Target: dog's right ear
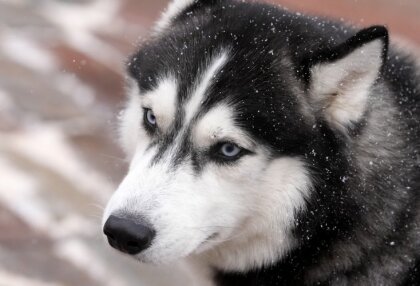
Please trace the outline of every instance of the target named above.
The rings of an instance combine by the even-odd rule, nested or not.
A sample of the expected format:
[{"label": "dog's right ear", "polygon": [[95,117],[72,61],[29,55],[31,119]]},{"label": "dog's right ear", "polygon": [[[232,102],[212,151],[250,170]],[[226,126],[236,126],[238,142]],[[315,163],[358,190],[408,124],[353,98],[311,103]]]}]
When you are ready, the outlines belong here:
[{"label": "dog's right ear", "polygon": [[302,64],[302,72],[308,85],[309,97],[310,102],[316,112],[320,114],[331,126],[343,131],[350,127],[361,120],[365,111],[367,108],[369,95],[377,79],[380,77],[382,68],[387,57],[388,43],[388,32],[386,28],[382,26],[373,26],[369,28],[363,29],[343,43],[327,49],[322,50],[308,58]]},{"label": "dog's right ear", "polygon": [[185,11],[195,6],[210,6],[214,5],[223,1],[224,0],[172,0],[167,7],[160,18],[157,22],[154,28],[155,33],[161,32],[168,28],[176,17],[180,15]]}]

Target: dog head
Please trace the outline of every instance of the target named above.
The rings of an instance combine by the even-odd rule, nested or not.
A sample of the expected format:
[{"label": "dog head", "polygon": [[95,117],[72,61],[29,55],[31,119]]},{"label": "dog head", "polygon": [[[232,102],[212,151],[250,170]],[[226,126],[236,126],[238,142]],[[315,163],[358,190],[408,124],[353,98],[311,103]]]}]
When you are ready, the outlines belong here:
[{"label": "dog head", "polygon": [[[332,45],[324,38],[313,44],[315,50],[311,53],[302,50],[308,35],[298,26],[283,25],[295,17],[269,6],[226,1],[202,1],[174,0],[158,23],[153,35],[128,62],[128,102],[121,119],[120,134],[122,145],[131,162],[128,173],[109,202],[103,217],[105,232],[112,246],[132,255],[143,262],[163,263],[184,257],[204,253],[216,265],[223,268],[240,270],[271,263],[279,259],[300,242],[293,232],[300,212],[307,211],[306,203],[313,195],[313,187],[320,178],[318,171],[334,159],[334,148],[337,144],[337,136],[347,136],[348,129],[361,120],[366,109],[370,90],[379,74],[386,51],[387,37],[385,28],[376,27],[361,31],[349,40]],[[322,152],[330,158],[318,158]]]}]

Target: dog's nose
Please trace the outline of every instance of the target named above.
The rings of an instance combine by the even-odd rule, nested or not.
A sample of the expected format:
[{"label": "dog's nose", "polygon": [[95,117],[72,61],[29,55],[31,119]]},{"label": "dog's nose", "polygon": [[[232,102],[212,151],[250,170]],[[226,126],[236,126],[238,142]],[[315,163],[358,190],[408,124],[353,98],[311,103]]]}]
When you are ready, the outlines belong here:
[{"label": "dog's nose", "polygon": [[126,218],[122,218],[112,215],[107,219],[107,220],[104,226],[103,233],[107,236],[109,244],[113,247],[121,251],[132,255],[137,254],[149,247],[155,235],[155,231],[148,225],[141,221]]}]

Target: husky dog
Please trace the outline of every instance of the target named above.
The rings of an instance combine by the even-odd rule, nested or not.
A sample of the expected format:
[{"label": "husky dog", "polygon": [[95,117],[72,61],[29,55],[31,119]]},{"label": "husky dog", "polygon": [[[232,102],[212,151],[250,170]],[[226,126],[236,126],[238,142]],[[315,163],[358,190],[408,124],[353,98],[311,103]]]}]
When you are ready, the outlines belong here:
[{"label": "husky dog", "polygon": [[128,101],[120,126],[121,143],[131,162],[128,173],[108,204],[103,217],[104,232],[111,246],[145,263],[164,264],[186,259],[203,278],[193,285],[420,285],[420,204],[420,76],[415,64],[406,54],[388,46],[388,33],[385,27],[375,26],[360,30],[336,22],[289,12],[275,6],[231,0],[174,0],[162,16],[150,38],[128,62]]}]

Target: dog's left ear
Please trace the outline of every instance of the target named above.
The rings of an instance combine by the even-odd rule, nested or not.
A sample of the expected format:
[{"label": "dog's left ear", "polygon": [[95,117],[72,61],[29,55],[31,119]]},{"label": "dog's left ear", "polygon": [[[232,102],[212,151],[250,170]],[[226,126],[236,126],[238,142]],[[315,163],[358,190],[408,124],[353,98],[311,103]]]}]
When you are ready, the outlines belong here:
[{"label": "dog's left ear", "polygon": [[380,75],[382,68],[387,57],[388,43],[388,32],[386,28],[382,26],[374,26],[362,30],[345,42],[335,47],[324,50],[306,59],[303,63],[303,73],[308,86],[310,101],[316,111],[320,113],[329,124],[338,129],[344,131],[354,123],[359,122],[365,112],[368,102],[368,98],[373,86]]}]

